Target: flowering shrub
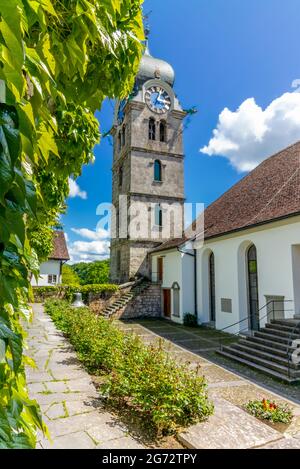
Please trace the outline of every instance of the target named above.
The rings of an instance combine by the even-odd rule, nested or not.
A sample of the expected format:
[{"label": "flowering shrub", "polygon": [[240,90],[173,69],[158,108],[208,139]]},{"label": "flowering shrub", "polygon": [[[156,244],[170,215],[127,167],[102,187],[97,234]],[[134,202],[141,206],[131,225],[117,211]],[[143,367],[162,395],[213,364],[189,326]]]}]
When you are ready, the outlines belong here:
[{"label": "flowering shrub", "polygon": [[291,422],[293,415],[291,409],[286,405],[276,404],[275,402],[265,399],[261,401],[257,400],[250,401],[246,406],[246,410],[254,416],[260,419],[264,420],[268,420],[274,423],[278,422],[288,424]]},{"label": "flowering shrub", "polygon": [[126,406],[134,410],[154,428],[158,434],[175,433],[182,427],[205,420],[213,411],[213,406],[208,400],[205,380],[189,369],[187,365],[179,365],[159,346],[146,346],[138,336],[122,332],[112,321],[96,316],[87,308],[73,309],[67,302],[59,300],[47,300],[45,307],[46,311],[57,325],[69,338],[83,364],[92,372],[106,374],[106,382],[101,389],[115,407]]}]

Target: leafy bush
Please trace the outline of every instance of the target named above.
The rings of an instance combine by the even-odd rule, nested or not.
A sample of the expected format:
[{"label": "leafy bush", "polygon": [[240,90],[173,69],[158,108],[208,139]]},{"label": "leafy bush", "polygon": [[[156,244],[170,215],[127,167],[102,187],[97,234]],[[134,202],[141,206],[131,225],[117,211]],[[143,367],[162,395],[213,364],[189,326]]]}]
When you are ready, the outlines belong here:
[{"label": "leafy bush", "polygon": [[184,316],[184,325],[190,327],[196,327],[197,325],[197,318],[195,314],[190,313],[186,313]]},{"label": "leafy bush", "polygon": [[100,294],[104,296],[113,294],[119,290],[118,286],[114,284],[96,284],[94,285],[65,285],[49,286],[33,287],[34,298],[36,302],[42,302],[47,299],[52,298],[61,299],[65,299],[69,301],[72,301],[74,293],[78,292],[82,293],[84,301],[87,301],[89,293]]},{"label": "leafy bush", "polygon": [[71,266],[72,270],[77,274],[80,279],[80,283],[83,285],[92,284],[104,284],[109,282],[110,270],[110,262],[108,258],[107,260],[97,261],[87,263],[83,262],[78,263]]},{"label": "leafy bush", "polygon": [[72,266],[65,264],[62,267],[62,284],[67,285],[78,285],[80,284],[80,280],[77,274],[72,268]]},{"label": "leafy bush", "polygon": [[246,407],[249,413],[258,418],[264,420],[268,420],[274,423],[278,422],[288,424],[291,422],[293,415],[291,409],[286,405],[276,404],[275,402],[265,399],[261,401],[257,400],[249,401]]},{"label": "leafy bush", "polygon": [[102,390],[114,405],[130,406],[155,429],[159,434],[175,432],[180,428],[206,419],[213,411],[213,406],[208,400],[205,380],[189,369],[187,365],[179,365],[159,346],[146,346],[137,335],[123,333],[113,322],[100,317],[96,317],[88,308],[72,309],[65,301],[47,301],[45,306],[46,311],[61,330],[66,333],[78,354],[79,358],[92,373],[107,373],[107,378]]}]

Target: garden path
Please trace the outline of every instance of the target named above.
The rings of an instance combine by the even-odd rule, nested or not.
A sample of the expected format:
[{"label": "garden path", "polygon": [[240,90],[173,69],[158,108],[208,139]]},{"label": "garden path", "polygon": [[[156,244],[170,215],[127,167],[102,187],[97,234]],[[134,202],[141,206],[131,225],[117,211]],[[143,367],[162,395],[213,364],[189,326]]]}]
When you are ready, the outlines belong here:
[{"label": "garden path", "polygon": [[130,435],[128,429],[113,415],[105,410],[90,377],[77,360],[76,355],[69,343],[56,328],[49,316],[45,316],[42,304],[33,304],[34,318],[33,322],[28,328],[28,341],[29,349],[27,354],[36,361],[37,369],[28,368],[26,372],[30,397],[36,399],[40,405],[45,422],[49,429],[52,441],[39,434],[37,448],[90,449],[133,449],[143,448],[142,444]]}]

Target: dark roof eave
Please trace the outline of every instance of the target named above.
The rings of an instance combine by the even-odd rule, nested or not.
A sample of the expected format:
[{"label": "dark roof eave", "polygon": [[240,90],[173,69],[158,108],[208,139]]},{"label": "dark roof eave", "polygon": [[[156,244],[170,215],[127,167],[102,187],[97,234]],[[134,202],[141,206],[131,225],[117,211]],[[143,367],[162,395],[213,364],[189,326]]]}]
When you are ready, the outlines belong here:
[{"label": "dark roof eave", "polygon": [[69,257],[67,258],[50,257],[48,257],[48,260],[56,260],[65,261],[69,261],[70,259]]},{"label": "dark roof eave", "polygon": [[[271,223],[298,216],[300,216],[300,211],[293,213],[275,218],[269,220],[256,223],[242,227],[223,232],[210,236],[204,237],[204,240],[210,240],[231,234],[247,230],[253,228],[269,224]],[[188,241],[193,241],[195,238],[191,238],[172,246],[159,249],[150,252],[150,256],[164,251],[177,250],[177,248],[183,245]]]}]

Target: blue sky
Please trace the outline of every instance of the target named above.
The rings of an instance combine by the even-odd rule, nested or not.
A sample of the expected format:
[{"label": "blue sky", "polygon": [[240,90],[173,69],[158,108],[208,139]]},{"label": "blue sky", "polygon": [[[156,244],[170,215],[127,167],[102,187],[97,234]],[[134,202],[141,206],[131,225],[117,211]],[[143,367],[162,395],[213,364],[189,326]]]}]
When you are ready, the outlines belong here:
[{"label": "blue sky", "polygon": [[[166,60],[172,64],[176,73],[175,90],[184,108],[196,106],[199,112],[192,118],[184,133],[185,153],[185,188],[187,201],[209,204],[241,178],[265,157],[300,138],[300,97],[291,86],[293,81],[300,78],[299,43],[299,0],[145,0],[144,12],[152,10],[150,21],[151,32],[149,44],[152,55]],[[109,139],[105,138],[95,149],[96,163],[83,168],[82,176],[76,182],[86,194],[68,199],[68,212],[62,219],[74,260],[101,258],[108,246],[93,233],[99,218],[95,215],[98,203],[111,201],[111,181],[112,147]],[[110,129],[112,121],[113,103],[107,100],[98,116],[102,133]],[[217,126],[220,117],[219,130],[215,141],[210,141]],[[222,113],[226,107],[230,110]]]}]

